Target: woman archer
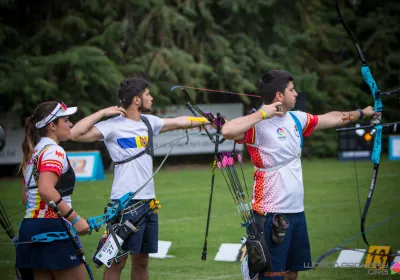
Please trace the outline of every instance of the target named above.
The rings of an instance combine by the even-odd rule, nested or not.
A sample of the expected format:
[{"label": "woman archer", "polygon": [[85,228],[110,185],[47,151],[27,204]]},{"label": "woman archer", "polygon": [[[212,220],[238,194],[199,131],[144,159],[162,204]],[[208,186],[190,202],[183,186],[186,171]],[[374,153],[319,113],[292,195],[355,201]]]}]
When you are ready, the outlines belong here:
[{"label": "woman archer", "polygon": [[[39,104],[32,115],[25,120],[25,136],[22,144],[23,160],[20,165],[24,178],[24,185],[22,191],[22,201],[27,209],[19,230],[19,243],[17,247],[16,262],[16,267],[22,271],[32,270],[34,279],[86,279],[86,273],[85,268],[77,254],[71,239],[57,240],[50,242],[31,242],[33,236],[49,232],[65,232],[64,228],[56,214],[48,205],[49,201],[54,201],[67,223],[73,226],[78,235],[84,235],[88,233],[89,227],[88,223],[72,208],[71,199],[75,183],[75,174],[70,164],[64,149],[60,146],[60,142],[78,138],[83,134],[93,125],[91,115],[82,120],[77,126],[73,127],[68,117],[76,113],[77,107],[67,108],[64,103],[52,101]],[[115,106],[107,108],[93,114],[107,116],[126,113],[124,109]]]}]

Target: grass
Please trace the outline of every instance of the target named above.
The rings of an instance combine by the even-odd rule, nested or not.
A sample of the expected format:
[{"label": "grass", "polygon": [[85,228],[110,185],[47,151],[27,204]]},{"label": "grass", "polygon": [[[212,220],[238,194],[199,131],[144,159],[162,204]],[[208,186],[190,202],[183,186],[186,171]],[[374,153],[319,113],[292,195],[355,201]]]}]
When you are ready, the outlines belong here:
[{"label": "grass", "polygon": [[[186,166],[178,170],[162,169],[155,178],[157,198],[161,201],[159,239],[173,242],[168,254],[175,257],[167,259],[150,259],[150,279],[241,279],[240,262],[218,262],[213,260],[221,243],[239,243],[245,231],[240,226],[240,220],[222,176],[218,170],[216,177],[208,242],[208,250],[207,261],[200,261],[204,238],[207,209],[210,190],[211,166],[193,168]],[[305,188],[305,206],[313,261],[330,249],[359,234],[360,217],[354,167],[353,162],[342,162],[332,159],[303,161],[303,169]],[[400,163],[383,158],[381,164],[373,200],[367,217],[366,229],[394,214],[400,214],[399,196],[400,176]],[[101,214],[109,199],[110,188],[113,178],[112,174],[107,174],[105,180],[85,183],[78,183],[73,195],[73,206],[81,215],[88,217]],[[399,275],[377,276],[368,275],[368,269],[337,268],[327,269],[322,268],[300,273],[300,279],[391,279],[400,279]],[[366,233],[370,244],[390,246],[393,253],[400,249],[399,226],[400,215]],[[19,201],[22,181],[20,178],[0,179],[0,197],[9,216],[24,208]],[[362,209],[364,206],[372,175],[372,164],[368,162],[357,162],[358,185]],[[13,279],[15,252],[13,245],[1,245],[0,266],[1,279]],[[102,232],[95,232],[90,236],[83,236],[82,241],[88,260],[93,253]],[[343,246],[354,248],[366,248],[360,236]],[[252,166],[246,164],[244,168],[248,183],[252,183]],[[24,213],[20,213],[10,218],[15,230]],[[97,270],[89,260],[96,279],[102,279],[103,268]],[[121,279],[129,279],[130,267],[125,267]],[[1,228],[0,242],[10,242]],[[339,253],[334,253],[324,260],[335,261]]]}]

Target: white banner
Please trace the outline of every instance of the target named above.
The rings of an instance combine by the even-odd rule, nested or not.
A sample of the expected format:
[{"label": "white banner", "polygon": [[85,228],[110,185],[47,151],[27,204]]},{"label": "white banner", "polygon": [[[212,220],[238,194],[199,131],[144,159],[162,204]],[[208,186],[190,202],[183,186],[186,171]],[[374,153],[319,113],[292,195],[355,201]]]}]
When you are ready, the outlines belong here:
[{"label": "white banner", "polygon": [[[179,142],[172,151],[170,155],[197,154],[209,154],[214,153],[215,145],[207,135],[189,135],[189,140],[186,145],[187,139],[185,138],[179,141]],[[229,104],[198,104],[199,108],[205,112],[211,112],[215,117],[218,111],[224,119],[231,120],[243,115],[243,104],[239,103],[231,103]],[[154,138],[155,155],[158,156],[166,155],[174,144],[174,142],[160,148],[157,148],[173,140],[185,135],[185,130],[176,130],[157,135]],[[172,118],[180,116],[194,116],[186,106],[182,105],[180,106],[170,106],[156,110],[155,115],[162,118]],[[221,144],[219,146],[219,151],[232,151],[234,143],[234,141],[226,140]],[[210,133],[215,137],[216,129],[207,127]],[[188,129],[189,134],[200,131],[197,127],[192,129]],[[243,145],[237,143],[236,148],[239,151],[243,151]],[[206,134],[203,129],[202,132]]]},{"label": "white banner", "polygon": [[[22,151],[21,147],[24,135],[24,128],[20,122],[20,118],[15,114],[10,113],[0,115],[1,124],[5,127],[6,140],[6,144],[2,152],[0,152],[0,164],[19,164],[22,159]],[[175,147],[170,155],[197,154],[209,154],[214,153],[215,146],[211,141],[207,135],[190,135],[188,144],[186,139],[182,139]],[[239,103],[230,103],[228,104],[199,104],[198,106],[204,111],[212,112],[215,116],[218,111],[224,119],[231,120],[243,115],[243,104]],[[190,110],[184,105],[178,106],[170,106],[160,109],[156,109],[155,115],[162,118],[170,118],[187,115],[188,116],[193,116]],[[157,135],[154,139],[154,147],[156,148],[185,135],[185,130],[176,130]],[[174,142],[155,150],[155,156],[161,156],[166,155],[170,150]],[[219,146],[219,151],[232,151],[234,141],[226,140]],[[198,127],[192,129],[188,129],[188,133],[194,133],[199,131]],[[243,145],[236,144],[236,149],[243,152]],[[211,127],[209,129],[210,133],[215,134],[216,130]]]},{"label": "white banner", "polygon": [[12,113],[5,114],[1,114],[0,119],[1,124],[4,126],[5,132],[5,139],[6,143],[3,150],[0,153],[0,165],[17,164],[21,162],[23,156],[22,151],[22,142],[25,134],[24,129],[20,121],[20,119],[16,114]]}]

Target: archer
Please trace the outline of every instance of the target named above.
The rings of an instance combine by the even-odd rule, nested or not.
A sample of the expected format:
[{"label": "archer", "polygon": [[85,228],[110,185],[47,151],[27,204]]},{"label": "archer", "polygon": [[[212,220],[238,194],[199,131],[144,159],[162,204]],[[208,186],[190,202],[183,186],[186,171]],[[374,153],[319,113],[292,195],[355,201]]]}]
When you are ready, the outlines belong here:
[{"label": "archer", "polygon": [[[289,72],[278,70],[272,70],[262,76],[259,85],[259,89],[264,105],[257,111],[249,115],[237,118],[226,123],[221,131],[224,138],[238,141],[246,145],[255,168],[254,178],[252,209],[255,215],[256,221],[268,217],[263,225],[267,248],[271,256],[272,266],[271,271],[253,271],[253,275],[259,272],[259,279],[271,279],[269,273],[285,273],[273,279],[297,279],[298,271],[302,271],[307,269],[304,264],[311,264],[310,246],[304,209],[304,195],[301,160],[303,138],[311,135],[313,131],[343,126],[365,117],[378,117],[381,113],[376,113],[371,106],[351,112],[344,112],[334,111],[321,115],[315,115],[299,111],[290,111],[294,106],[298,95],[295,89],[293,76]],[[282,214],[286,220],[287,228],[283,228],[282,223],[273,223],[274,214]],[[279,112],[277,102],[280,102],[284,111]],[[275,104],[275,108],[270,109],[271,103]],[[280,237],[275,235],[281,233]]]}]

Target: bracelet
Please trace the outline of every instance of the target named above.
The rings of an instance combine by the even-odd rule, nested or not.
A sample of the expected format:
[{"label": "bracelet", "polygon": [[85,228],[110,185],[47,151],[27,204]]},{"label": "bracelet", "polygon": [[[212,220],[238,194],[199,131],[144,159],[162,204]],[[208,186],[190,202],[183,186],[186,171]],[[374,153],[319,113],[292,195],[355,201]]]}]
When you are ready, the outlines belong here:
[{"label": "bracelet", "polygon": [[74,220],[74,222],[73,220],[71,224],[73,225],[78,222],[78,221],[80,218],[79,214]]},{"label": "bracelet", "polygon": [[61,197],[54,203],[57,205],[59,205],[61,202],[62,201],[62,197]]},{"label": "bracelet", "polygon": [[72,213],[74,211],[72,207],[65,216],[64,214],[64,218],[67,219]]},{"label": "bracelet", "polygon": [[362,109],[358,109],[358,111],[360,114],[360,115],[359,119],[363,119],[364,115],[363,110]]},{"label": "bracelet", "polygon": [[261,109],[258,110],[261,112],[263,119],[267,119],[268,118],[268,114],[265,110]]}]

